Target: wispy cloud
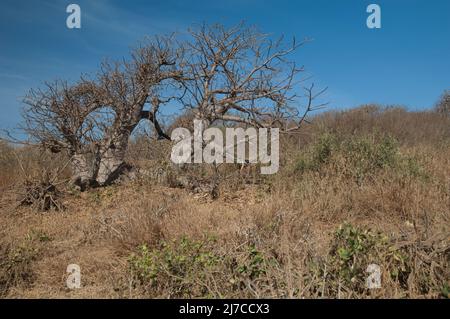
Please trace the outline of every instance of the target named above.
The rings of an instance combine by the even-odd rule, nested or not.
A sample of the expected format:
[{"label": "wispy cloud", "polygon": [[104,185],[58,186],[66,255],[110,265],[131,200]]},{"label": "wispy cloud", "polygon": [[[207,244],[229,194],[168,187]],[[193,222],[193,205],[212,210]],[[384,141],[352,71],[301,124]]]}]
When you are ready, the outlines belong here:
[{"label": "wispy cloud", "polygon": [[26,76],[18,74],[0,73],[0,78],[12,79],[19,80],[23,80],[27,81],[31,79],[29,76]]}]

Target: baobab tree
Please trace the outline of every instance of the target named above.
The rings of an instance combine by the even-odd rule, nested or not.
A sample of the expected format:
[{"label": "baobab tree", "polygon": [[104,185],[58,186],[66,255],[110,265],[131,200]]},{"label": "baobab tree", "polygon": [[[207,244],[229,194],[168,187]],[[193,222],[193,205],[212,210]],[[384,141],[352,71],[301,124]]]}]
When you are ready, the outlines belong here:
[{"label": "baobab tree", "polygon": [[304,121],[307,113],[315,109],[312,102],[317,95],[312,93],[313,86],[306,89],[307,102],[302,112],[299,99],[303,97],[294,89],[305,80],[297,76],[304,70],[290,58],[292,53],[306,42],[298,43],[294,40],[286,44],[282,38],[275,41],[253,28],[241,24],[229,29],[219,25],[203,26],[190,31],[188,39],[178,40],[174,37],[157,37],[133,50],[130,59],[119,62],[104,62],[97,74],[91,77],[83,76],[73,85],[61,80],[47,83],[44,88],[30,90],[24,100],[23,116],[24,120],[23,130],[36,142],[54,152],[66,151],[70,159],[73,175],[72,182],[82,189],[92,186],[102,186],[113,182],[126,168],[125,157],[130,136],[141,120],[150,120],[159,138],[170,139],[158,123],[157,116],[161,107],[170,102],[186,108],[194,118],[203,121],[205,129],[217,122],[225,124],[232,122],[257,127],[283,127],[287,130],[294,130]]},{"label": "baobab tree", "polygon": [[[180,82],[183,92],[178,101],[199,120],[203,121],[205,129],[212,124],[219,121],[223,123],[232,122],[257,127],[267,127],[282,126],[291,131],[297,129],[305,119],[307,113],[323,106],[312,104],[313,100],[325,90],[313,93],[314,86],[301,88],[307,78],[301,78],[300,74],[304,71],[304,67],[298,65],[292,58],[293,52],[309,41],[296,42],[296,39],[286,42],[283,37],[275,40],[251,27],[241,24],[228,29],[221,25],[203,26],[189,31],[192,40],[184,45],[185,51],[181,65],[183,65],[183,76]],[[306,97],[306,103],[302,108],[301,99]]]},{"label": "baobab tree", "polygon": [[[279,128],[281,132],[295,132],[306,120],[308,113],[324,106],[324,104],[314,106],[313,101],[325,90],[314,92],[314,85],[304,86],[308,78],[303,76],[304,67],[296,63],[293,54],[309,40],[298,42],[294,39],[287,41],[282,37],[275,40],[268,35],[260,32],[255,28],[240,24],[229,29],[221,25],[205,25],[189,30],[190,41],[183,44],[184,52],[181,63],[183,74],[179,82],[182,91],[178,101],[191,117],[201,123],[200,129],[196,129],[191,137],[194,141],[194,150],[197,141],[203,141],[204,131],[213,125],[226,126],[239,126],[249,128]],[[214,176],[210,186],[214,191],[217,187],[220,164],[214,162]],[[238,144],[242,144],[245,154],[245,145],[250,139],[248,132],[236,136]],[[235,161],[244,165],[250,165],[250,159],[238,155]],[[224,151],[227,158],[235,157],[234,149],[227,147]],[[193,160],[187,162],[196,162],[195,151],[191,155]]]},{"label": "baobab tree", "polygon": [[108,184],[118,177],[125,167],[124,160],[130,136],[140,121],[146,119],[152,122],[160,136],[167,138],[161,129],[156,117],[158,112],[159,103],[154,103],[151,110],[144,110],[145,105],[159,99],[157,95],[169,81],[177,79],[180,75],[177,64],[180,52],[171,46],[171,38],[157,38],[137,48],[132,53],[130,61],[114,62],[103,62],[99,72],[91,79],[83,77],[76,83],[71,85],[64,81],[49,82],[43,89],[30,90],[24,99],[25,107],[23,111],[24,124],[22,128],[32,139],[54,152],[66,151],[72,161],[73,183],[83,189],[89,186],[100,186]]}]

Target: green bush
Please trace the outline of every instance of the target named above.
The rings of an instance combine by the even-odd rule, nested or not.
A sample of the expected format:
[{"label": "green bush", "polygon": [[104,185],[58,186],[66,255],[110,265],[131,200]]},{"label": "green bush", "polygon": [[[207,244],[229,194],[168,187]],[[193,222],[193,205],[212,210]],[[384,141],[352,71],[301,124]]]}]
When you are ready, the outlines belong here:
[{"label": "green bush", "polygon": [[346,224],[338,229],[335,234],[331,253],[334,265],[338,270],[337,275],[347,284],[355,282],[355,279],[359,280],[363,279],[368,275],[364,273],[368,264],[372,263],[391,266],[390,273],[392,277],[398,279],[401,273],[407,272],[406,262],[406,258],[403,253],[392,246],[388,237],[381,233],[377,233],[370,230],[353,227],[352,225]]},{"label": "green bush", "polygon": [[20,285],[28,285],[34,281],[35,275],[31,264],[36,260],[38,253],[38,249],[35,247],[33,242],[28,240],[17,246],[7,245],[0,245],[0,296],[4,296],[12,287]]},{"label": "green bush", "polygon": [[[359,184],[368,178],[381,171],[388,169],[399,174],[403,177],[409,176],[416,177],[422,177],[426,175],[421,168],[418,162],[414,158],[406,157],[399,152],[399,146],[396,140],[389,136],[367,136],[347,137],[341,140],[331,134],[327,133],[320,137],[316,143],[305,153],[298,157],[294,165],[294,172],[301,174],[311,171],[336,174],[346,176],[352,179]],[[323,169],[328,168],[328,171]]]},{"label": "green bush", "polygon": [[338,145],[337,140],[333,135],[327,133],[320,136],[317,142],[312,146],[310,151],[306,155],[300,156],[295,164],[294,169],[297,172],[302,173],[309,170],[319,170],[323,164],[327,163],[332,154],[336,149]]},{"label": "green bush", "polygon": [[184,237],[178,240],[169,242],[162,242],[160,246],[152,249],[145,245],[139,247],[137,253],[130,256],[129,263],[132,277],[138,285],[153,297],[198,297],[202,298],[231,296],[235,293],[241,293],[250,283],[255,287],[269,283],[264,281],[268,269],[274,262],[274,258],[267,258],[253,245],[244,245],[232,254],[220,252],[217,242],[213,239],[209,238],[200,241],[192,240]]},{"label": "green bush", "polygon": [[202,296],[207,292],[204,287],[200,284],[206,277],[212,273],[219,262],[221,257],[211,252],[214,241],[210,239],[203,241],[194,241],[184,237],[181,240],[169,242],[162,242],[160,247],[154,249],[150,249],[145,245],[139,246],[137,254],[133,254],[129,260],[132,273],[136,280],[147,289],[169,288],[172,293],[172,297],[185,297],[195,295]]},{"label": "green bush", "polygon": [[316,273],[316,277],[325,278],[326,287],[316,287],[317,291],[322,291],[328,297],[335,297],[346,292],[357,293],[369,292],[366,286],[366,279],[369,275],[366,271],[369,264],[376,264],[381,268],[382,272],[386,272],[387,276],[383,276],[384,279],[388,278],[393,281],[398,282],[400,286],[405,287],[408,276],[410,272],[409,261],[407,255],[404,251],[397,249],[386,235],[366,229],[355,227],[349,224],[344,224],[337,229],[334,234],[330,251],[327,259],[311,264],[312,273]]},{"label": "green bush", "polygon": [[365,137],[357,137],[343,142],[340,147],[340,152],[343,157],[345,162],[348,163],[345,167],[348,171],[346,173],[360,182],[369,175],[385,168],[391,168],[395,166],[398,161],[398,147],[395,140],[389,137],[384,137],[378,142],[374,141],[373,138]]},{"label": "green bush", "polygon": [[245,261],[237,268],[239,273],[251,279],[255,279],[261,276],[266,274],[267,268],[267,261],[262,252],[258,251],[254,245],[249,245],[248,255]]}]

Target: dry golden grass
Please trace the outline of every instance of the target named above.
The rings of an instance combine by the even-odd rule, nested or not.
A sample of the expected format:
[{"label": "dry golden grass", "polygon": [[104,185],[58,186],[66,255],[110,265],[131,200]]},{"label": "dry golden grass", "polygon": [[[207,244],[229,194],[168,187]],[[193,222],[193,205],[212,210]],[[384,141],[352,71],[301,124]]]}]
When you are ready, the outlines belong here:
[{"label": "dry golden grass", "polygon": [[[316,118],[315,125],[306,127],[298,146],[298,136],[287,137],[282,152],[282,168],[278,174],[250,185],[236,174],[222,180],[218,199],[155,183],[150,177],[83,193],[66,189],[64,200],[65,211],[37,212],[30,207],[18,207],[11,190],[3,191],[0,207],[0,232],[3,261],[0,270],[0,289],[3,297],[121,298],[236,297],[299,298],[441,298],[448,294],[449,285],[450,185],[450,122],[432,113],[411,113],[397,109],[372,113],[365,108],[341,114],[325,114]],[[378,263],[382,271],[382,288],[374,290],[365,289],[365,269],[369,263]],[[66,266],[73,263],[81,265],[82,289],[66,289]],[[15,179],[11,176],[8,159],[2,162],[2,186]],[[392,135],[399,143],[392,146],[376,131]]]}]

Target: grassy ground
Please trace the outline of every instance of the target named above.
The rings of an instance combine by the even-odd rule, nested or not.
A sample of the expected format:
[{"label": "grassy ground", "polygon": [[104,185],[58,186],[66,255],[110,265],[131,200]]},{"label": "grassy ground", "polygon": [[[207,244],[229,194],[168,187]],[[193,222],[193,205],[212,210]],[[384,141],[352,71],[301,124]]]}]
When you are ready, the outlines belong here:
[{"label": "grassy ground", "polygon": [[[450,119],[432,112],[412,113],[397,108],[385,110],[372,106],[346,112],[322,114],[298,135],[283,137],[280,173],[269,177],[242,176],[232,167],[225,168],[220,180],[218,199],[213,199],[206,193],[171,187],[169,183],[149,175],[117,185],[81,193],[61,186],[63,211],[38,212],[35,207],[17,207],[25,172],[38,178],[43,167],[55,168],[65,161],[37,155],[39,151],[28,149],[13,150],[5,145],[1,145],[0,252],[0,293],[3,297],[122,298],[184,297],[211,298],[222,297],[343,298],[443,298],[449,295],[450,175]],[[66,266],[74,263],[81,266],[82,288],[70,291],[66,286]],[[366,289],[367,267],[376,263],[381,269],[381,289]],[[144,166],[150,162],[161,167],[164,160],[153,156],[139,162]],[[132,145],[129,153],[138,152],[140,145]]]}]

